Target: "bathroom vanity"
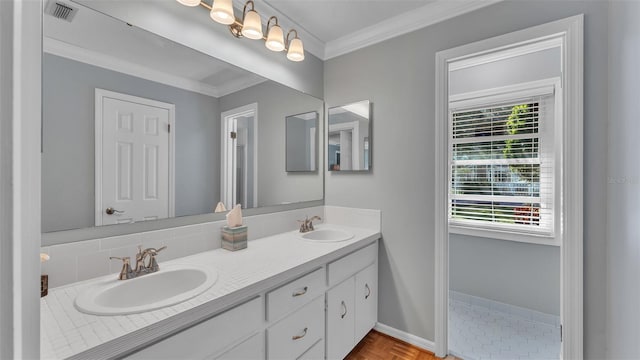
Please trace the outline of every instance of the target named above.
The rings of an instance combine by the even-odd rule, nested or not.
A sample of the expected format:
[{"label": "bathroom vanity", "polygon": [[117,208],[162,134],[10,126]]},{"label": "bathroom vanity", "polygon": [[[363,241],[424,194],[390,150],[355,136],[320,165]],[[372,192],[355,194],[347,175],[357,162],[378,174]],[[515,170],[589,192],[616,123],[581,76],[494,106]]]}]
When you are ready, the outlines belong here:
[{"label": "bathroom vanity", "polygon": [[212,268],[218,277],[214,285],[201,294],[178,304],[146,312],[109,316],[91,315],[78,311],[74,303],[75,297],[102,282],[115,281],[116,274],[52,289],[49,296],[42,299],[43,335],[42,358],[118,358],[145,359],[205,358],[212,359],[343,359],[375,324],[377,319],[377,262],[379,230],[324,224],[317,229],[329,229],[354,234],[351,239],[341,241],[305,240],[298,231],[291,231],[251,241],[247,249],[235,252],[219,249],[165,262],[159,257],[160,268],[187,265]]}]

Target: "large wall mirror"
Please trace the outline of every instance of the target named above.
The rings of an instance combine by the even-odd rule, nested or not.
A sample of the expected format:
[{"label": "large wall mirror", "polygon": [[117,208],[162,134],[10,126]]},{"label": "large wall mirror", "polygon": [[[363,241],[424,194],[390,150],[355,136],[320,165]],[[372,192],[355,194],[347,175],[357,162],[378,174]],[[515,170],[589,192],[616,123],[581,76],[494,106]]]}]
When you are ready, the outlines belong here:
[{"label": "large wall mirror", "polygon": [[54,234],[73,229],[128,227],[132,232],[141,231],[130,224],[157,223],[173,218],[211,214],[221,201],[228,208],[239,202],[245,208],[267,208],[323,200],[323,175],[319,172],[298,174],[285,169],[285,119],[292,114],[322,114],[324,104],[322,100],[274,82],[76,3],[68,2],[77,10],[70,22],[44,13],[43,18],[43,91],[42,209],[43,246],[61,242]]},{"label": "large wall mirror", "polygon": [[328,130],[327,153],[328,167],[329,171],[370,171],[371,167],[371,103],[367,100],[346,105],[328,108]]}]

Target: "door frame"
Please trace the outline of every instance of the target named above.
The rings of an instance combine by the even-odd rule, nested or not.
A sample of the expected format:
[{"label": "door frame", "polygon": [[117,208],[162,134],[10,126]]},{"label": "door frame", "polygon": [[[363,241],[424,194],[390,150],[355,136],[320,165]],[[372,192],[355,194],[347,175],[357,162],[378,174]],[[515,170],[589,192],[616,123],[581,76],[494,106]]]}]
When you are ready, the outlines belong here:
[{"label": "door frame", "polygon": [[168,202],[169,218],[175,217],[175,128],[175,105],[172,104],[103,89],[95,88],[95,191],[95,226],[102,226],[102,212],[104,208],[102,193],[102,167],[103,163],[102,159],[103,137],[103,99],[108,98],[141,104],[168,110],[169,114],[169,162],[168,167],[169,171],[168,188],[169,186]]},{"label": "door frame", "polygon": [[562,40],[563,128],[563,175],[562,188],[563,198],[561,209],[563,216],[561,247],[561,309],[562,337],[561,354],[563,359],[583,359],[583,29],[584,15],[578,15],[439,52],[436,55],[435,165],[435,315],[435,354],[440,357],[446,356],[448,351],[449,255],[448,220],[448,178],[449,174],[448,157],[448,120],[449,107],[448,72],[450,63],[479,56],[490,58],[492,54],[546,38],[558,38]]},{"label": "door frame", "polygon": [[[233,196],[228,190],[230,184],[235,184],[235,172],[227,166],[226,160],[228,156],[229,149],[232,144],[229,137],[225,135],[230,131],[228,122],[235,118],[253,114],[253,127],[254,131],[253,142],[253,154],[254,158],[253,165],[253,198],[246,201],[254,208],[258,206],[258,132],[258,102],[228,110],[221,113],[221,150],[220,167],[221,171],[220,201],[226,204],[230,195],[233,200]],[[232,168],[236,161],[231,161]],[[231,201],[230,203],[232,207],[236,205]],[[245,190],[246,188],[246,177],[245,175]],[[248,156],[248,154],[245,150],[245,155]]]},{"label": "door frame", "polygon": [[[359,121],[356,120],[351,122],[339,123],[330,125],[329,128],[327,137],[329,137],[332,132],[351,131],[352,135],[351,158],[351,170],[364,170],[360,169],[359,158],[359,143],[360,139],[359,132]],[[357,163],[358,169],[354,169]]]}]

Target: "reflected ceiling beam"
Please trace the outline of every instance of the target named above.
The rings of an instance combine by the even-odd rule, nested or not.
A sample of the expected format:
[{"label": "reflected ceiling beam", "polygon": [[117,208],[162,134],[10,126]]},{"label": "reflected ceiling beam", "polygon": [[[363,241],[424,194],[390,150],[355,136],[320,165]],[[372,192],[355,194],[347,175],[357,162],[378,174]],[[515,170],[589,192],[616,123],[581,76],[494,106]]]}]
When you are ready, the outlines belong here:
[{"label": "reflected ceiling beam", "polygon": [[190,91],[218,98],[239,91],[266,81],[264,78],[246,77],[238,78],[228,82],[221,86],[214,86],[192,79],[169,74],[165,72],[156,70],[139,64],[123,60],[103,53],[90,50],[59,40],[45,36],[43,39],[43,52],[76,61],[136,77],[185,90]]}]

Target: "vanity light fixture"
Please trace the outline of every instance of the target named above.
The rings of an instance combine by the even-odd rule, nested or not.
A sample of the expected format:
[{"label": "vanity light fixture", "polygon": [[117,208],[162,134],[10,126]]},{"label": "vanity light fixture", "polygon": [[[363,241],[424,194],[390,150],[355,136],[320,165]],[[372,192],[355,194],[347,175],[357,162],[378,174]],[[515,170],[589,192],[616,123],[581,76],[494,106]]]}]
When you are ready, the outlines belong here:
[{"label": "vanity light fixture", "polygon": [[[287,41],[288,47],[287,58],[292,61],[299,62],[304,60],[304,51],[302,41],[298,37],[297,31],[292,29],[287,34]],[[295,37],[289,41],[289,36],[293,33],[295,33]]]},{"label": "vanity light fixture", "polygon": [[[250,0],[245,3],[243,11],[242,29],[241,32],[244,37],[255,40],[263,38],[262,25],[260,15],[255,11],[254,6],[254,2]],[[251,8],[248,12],[247,9],[248,5],[251,5]]]},{"label": "vanity light fixture", "polygon": [[[199,5],[209,10],[211,19],[221,24],[228,26],[232,35],[238,38],[261,39],[265,41],[265,46],[274,52],[287,51],[287,58],[292,61],[298,62],[304,60],[304,50],[302,41],[299,39],[297,31],[292,29],[287,34],[285,42],[283,29],[279,25],[277,17],[271,16],[267,22],[266,28],[267,36],[265,37],[262,30],[262,26],[261,17],[255,9],[253,0],[249,0],[245,3],[241,20],[236,18],[233,9],[233,0],[213,0],[212,5],[200,0],[175,0],[179,3],[186,6],[194,7]],[[289,38],[291,34],[295,34],[291,41]]]},{"label": "vanity light fixture", "polygon": [[[236,21],[233,10],[232,0],[215,0],[212,5],[210,13],[210,17],[215,21],[221,24],[227,25],[231,25]],[[200,0],[196,0],[200,5]]]},{"label": "vanity light fixture", "polygon": [[[278,52],[285,49],[284,38],[282,28],[278,25],[278,20],[275,16],[271,16],[267,23],[267,38],[265,44],[266,47],[270,50]],[[275,20],[274,25],[270,26],[272,20]]]}]

